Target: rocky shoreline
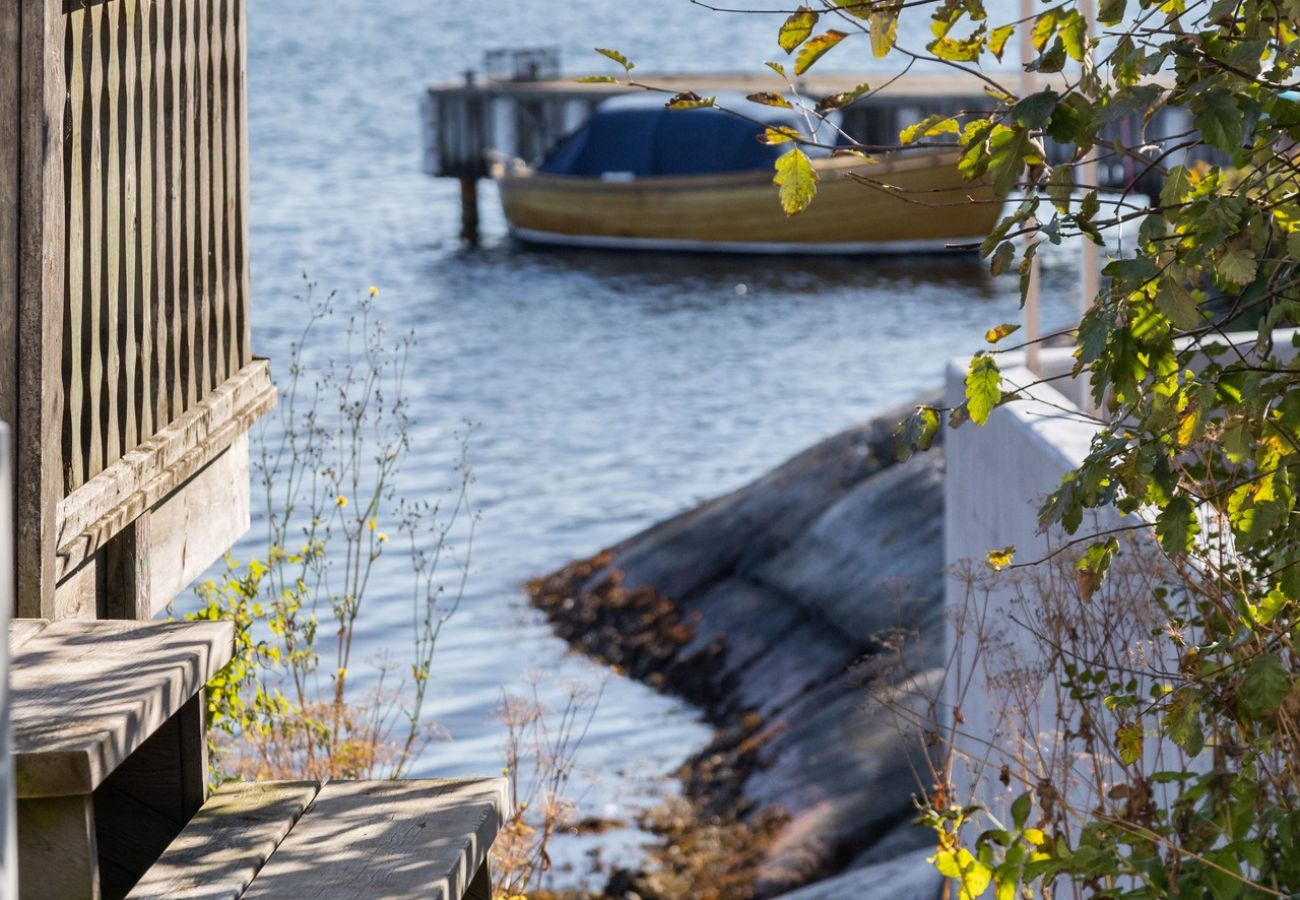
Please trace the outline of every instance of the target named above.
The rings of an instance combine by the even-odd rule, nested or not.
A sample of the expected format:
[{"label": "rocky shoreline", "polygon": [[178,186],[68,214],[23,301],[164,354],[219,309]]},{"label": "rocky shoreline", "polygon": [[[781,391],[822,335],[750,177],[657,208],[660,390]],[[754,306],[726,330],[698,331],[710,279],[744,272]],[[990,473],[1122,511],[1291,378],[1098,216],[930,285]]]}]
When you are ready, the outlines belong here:
[{"label": "rocky shoreline", "polygon": [[[531,600],[576,649],[698,706],[717,730],[712,745],[682,766],[685,795],[702,825],[745,828],[743,853],[726,872],[727,889],[698,894],[717,897],[776,896],[797,889],[800,900],[843,897],[934,898],[940,882],[916,851],[928,846],[929,835],[912,826],[914,796],[922,787],[920,740],[878,696],[887,691],[895,703],[924,704],[938,684],[943,658],[943,458],[941,448],[896,463],[891,433],[911,404],[822,441],[744,488],[691,509],[610,548],[527,585]],[[627,872],[619,873],[617,895],[653,896],[655,891]]]}]

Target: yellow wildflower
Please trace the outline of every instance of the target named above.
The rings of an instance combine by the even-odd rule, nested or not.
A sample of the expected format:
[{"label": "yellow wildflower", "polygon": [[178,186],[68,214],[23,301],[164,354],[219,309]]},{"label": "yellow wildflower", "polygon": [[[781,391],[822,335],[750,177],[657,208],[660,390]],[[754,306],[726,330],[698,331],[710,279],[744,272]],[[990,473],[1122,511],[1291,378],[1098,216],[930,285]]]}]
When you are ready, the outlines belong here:
[{"label": "yellow wildflower", "polygon": [[342,495],[338,495],[335,501],[337,506],[341,508],[348,506],[348,500],[346,496]]},{"label": "yellow wildflower", "polygon": [[375,286],[371,286],[369,289],[369,293],[372,298],[379,296],[379,289]]}]

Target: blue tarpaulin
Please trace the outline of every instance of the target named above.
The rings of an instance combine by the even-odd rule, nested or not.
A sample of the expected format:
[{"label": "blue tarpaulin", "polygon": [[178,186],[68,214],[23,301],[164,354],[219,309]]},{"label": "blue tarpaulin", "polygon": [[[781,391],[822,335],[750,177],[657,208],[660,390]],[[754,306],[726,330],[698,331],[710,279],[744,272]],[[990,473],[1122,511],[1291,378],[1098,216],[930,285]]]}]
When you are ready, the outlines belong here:
[{"label": "blue tarpaulin", "polygon": [[586,124],[562,141],[538,168],[543,173],[596,177],[614,173],[643,177],[733,172],[771,168],[778,155],[789,146],[763,146],[756,139],[765,127],[719,109],[665,110],[661,100],[651,103],[621,100],[603,104]]}]

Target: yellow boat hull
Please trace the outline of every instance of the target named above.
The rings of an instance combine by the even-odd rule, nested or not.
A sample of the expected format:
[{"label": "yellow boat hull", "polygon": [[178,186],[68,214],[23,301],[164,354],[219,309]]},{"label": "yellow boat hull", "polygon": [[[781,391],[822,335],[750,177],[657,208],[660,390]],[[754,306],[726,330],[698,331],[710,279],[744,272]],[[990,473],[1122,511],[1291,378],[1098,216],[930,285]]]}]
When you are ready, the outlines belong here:
[{"label": "yellow boat hull", "polygon": [[[645,178],[623,181],[540,173],[529,170],[499,173],[497,180],[505,213],[513,233],[525,240],[547,244],[634,249],[785,253],[927,252],[983,239],[998,222],[1003,206],[986,183],[966,181],[956,169],[956,153],[944,151],[903,155],[871,164],[850,156],[814,160],[819,177],[817,196],[809,208],[797,216],[784,215],[769,172]],[[861,178],[879,181],[891,188],[863,184]]]}]

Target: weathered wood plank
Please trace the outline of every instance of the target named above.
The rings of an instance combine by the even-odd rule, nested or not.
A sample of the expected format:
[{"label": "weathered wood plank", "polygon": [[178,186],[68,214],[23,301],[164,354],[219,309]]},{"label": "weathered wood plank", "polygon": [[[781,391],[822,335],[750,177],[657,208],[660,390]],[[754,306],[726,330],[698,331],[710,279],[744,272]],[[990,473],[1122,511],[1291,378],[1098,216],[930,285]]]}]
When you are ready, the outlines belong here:
[{"label": "weathered wood plank", "polygon": [[207,762],[203,715],[206,699],[200,691],[106,778],[93,795],[98,838],[102,885],[107,896],[122,897],[143,876],[206,801]]},{"label": "weathered wood plank", "polygon": [[414,898],[433,900],[460,900],[479,871],[510,805],[505,779],[356,782],[334,782],[324,785],[311,808],[305,813],[243,895],[246,900],[311,897],[315,900],[354,900],[359,897]]},{"label": "weathered wood plank", "polygon": [[63,360],[66,397],[63,431],[64,473],[65,490],[70,490],[84,481],[87,462],[85,440],[87,433],[83,421],[87,356],[83,342],[86,331],[87,285],[86,223],[87,205],[86,173],[90,149],[87,133],[91,110],[87,103],[88,77],[86,62],[89,50],[87,43],[90,15],[83,9],[68,15],[70,41],[68,65],[70,130],[66,155],[67,159],[67,316]]},{"label": "weathered wood plank", "polygon": [[251,360],[251,318],[249,314],[251,299],[250,267],[248,250],[249,238],[249,159],[247,125],[247,84],[246,69],[248,41],[245,0],[233,0],[236,20],[235,34],[237,43],[235,53],[236,86],[233,97],[237,135],[237,180],[236,197],[237,209],[235,265],[239,281],[239,288],[237,309],[239,317],[235,330],[240,344],[239,357],[241,365],[247,365]]},{"label": "weathered wood plank", "polygon": [[220,384],[233,369],[228,368],[228,355],[226,345],[226,259],[224,215],[227,192],[225,181],[225,132],[223,119],[225,84],[222,72],[224,53],[224,32],[221,19],[223,0],[207,0],[207,38],[209,47],[207,117],[210,198],[207,220],[209,229],[208,250],[208,308],[210,312],[209,342],[214,385]]},{"label": "weathered wood plank", "polygon": [[152,526],[150,513],[146,511],[131,522],[105,545],[105,576],[103,590],[103,619],[148,620],[153,612],[150,583]]},{"label": "weathered wood plank", "polygon": [[20,94],[20,6],[14,2],[0,5],[0,421],[16,424],[18,386],[17,343],[19,259],[19,209],[20,187],[19,130],[21,126],[19,102]]},{"label": "weathered wood plank", "polygon": [[193,406],[203,394],[198,377],[202,356],[199,325],[202,278],[199,265],[201,258],[198,222],[198,156],[202,149],[197,144],[198,73],[197,44],[198,18],[195,4],[181,1],[178,5],[181,44],[178,65],[181,76],[181,102],[178,112],[181,134],[181,163],[183,192],[178,200],[180,216],[178,226],[182,232],[181,283],[182,312],[179,320],[181,335],[181,364],[180,373],[184,410]]},{"label": "weathered wood plank", "polygon": [[58,570],[68,573],[143,511],[156,503],[235,442],[251,425],[275,404],[275,390],[270,381],[269,364],[263,359],[250,364],[199,403],[59,504]]},{"label": "weathered wood plank", "polygon": [[104,86],[106,61],[107,13],[104,5],[85,9],[88,26],[86,67],[88,80],[87,101],[90,113],[87,130],[86,189],[88,193],[87,229],[85,251],[88,259],[85,301],[88,309],[84,346],[88,365],[84,387],[84,426],[87,430],[86,468],[73,485],[83,483],[103,468],[105,448],[104,423],[104,389],[106,377],[107,299],[107,274],[103,250],[107,242],[106,210],[107,178],[105,135],[107,128],[107,110]]},{"label": "weathered wood plank", "polygon": [[55,583],[54,541],[58,499],[63,492],[61,431],[63,402],[62,340],[66,236],[64,170],[64,140],[67,85],[63,62],[65,22],[61,0],[28,0],[21,5],[20,116],[18,143],[20,178],[19,188],[17,357],[19,365],[15,445],[15,515],[18,612],[32,617],[47,615],[53,603]]},{"label": "weathered wood plank", "polygon": [[162,0],[164,11],[166,73],[165,108],[167,189],[165,206],[166,212],[165,232],[167,268],[167,288],[165,292],[165,320],[169,323],[170,342],[167,372],[169,422],[179,417],[187,407],[182,373],[186,363],[182,357],[183,323],[186,308],[184,220],[184,165],[182,85],[184,79],[181,16],[180,4],[171,0]]},{"label": "weathered wood plank", "polygon": [[99,900],[100,892],[92,803],[89,795],[18,800],[17,807],[17,826],[19,894],[23,900]]},{"label": "weathered wood plank", "polygon": [[139,70],[135,37],[139,0],[118,0],[120,13],[118,54],[120,58],[119,104],[121,108],[122,132],[120,136],[123,192],[121,252],[123,271],[118,341],[123,375],[120,380],[119,415],[121,438],[119,454],[134,447],[143,437],[140,426],[139,368],[140,364],[140,260],[138,252],[138,159],[139,123],[137,117],[137,94]]},{"label": "weathered wood plank", "polygon": [[222,265],[226,306],[224,313],[226,321],[226,368],[229,373],[237,371],[245,364],[240,333],[242,274],[240,270],[237,246],[237,233],[243,213],[239,184],[239,73],[242,65],[239,49],[237,0],[222,0],[222,81],[221,102],[223,153],[223,197],[222,220],[225,229]]},{"label": "weathered wood plank", "polygon": [[17,795],[21,798],[63,796],[94,791],[117,766],[183,707],[228,660],[233,652],[233,625],[223,622],[183,623],[90,622],[66,621],[51,624],[21,646],[12,659],[10,698]]},{"label": "weathered wood plank", "polygon": [[197,227],[198,255],[194,262],[198,279],[197,296],[197,375],[199,396],[204,397],[215,385],[215,377],[212,266],[212,166],[213,136],[211,126],[212,83],[211,62],[211,0],[190,0],[194,7],[198,96],[195,110],[197,142]]},{"label": "weathered wood plank", "polygon": [[224,785],[209,800],[128,895],[129,900],[238,900],[316,795],[319,786],[314,782],[246,782]]},{"label": "weathered wood plank", "polygon": [[42,619],[12,619],[9,625],[9,651],[11,655],[19,648],[43,629],[49,624],[48,620]]},{"label": "weathered wood plank", "polygon": [[154,140],[156,121],[154,109],[153,52],[151,33],[152,0],[137,0],[133,26],[133,38],[137,51],[137,71],[132,90],[132,101],[135,105],[136,134],[137,220],[137,265],[139,273],[139,287],[136,299],[140,338],[139,342],[138,397],[140,438],[145,439],[155,432],[156,392],[155,349],[157,320],[154,311],[156,300],[154,275],[155,271],[156,245],[153,226],[155,173]]},{"label": "weathered wood plank", "polygon": [[[222,556],[248,529],[250,522],[248,456],[248,437],[242,433],[230,447],[185,483],[183,489],[172,493],[150,512],[152,553],[150,574],[151,600],[148,616],[156,614]],[[146,617],[140,606],[141,617]]]}]

